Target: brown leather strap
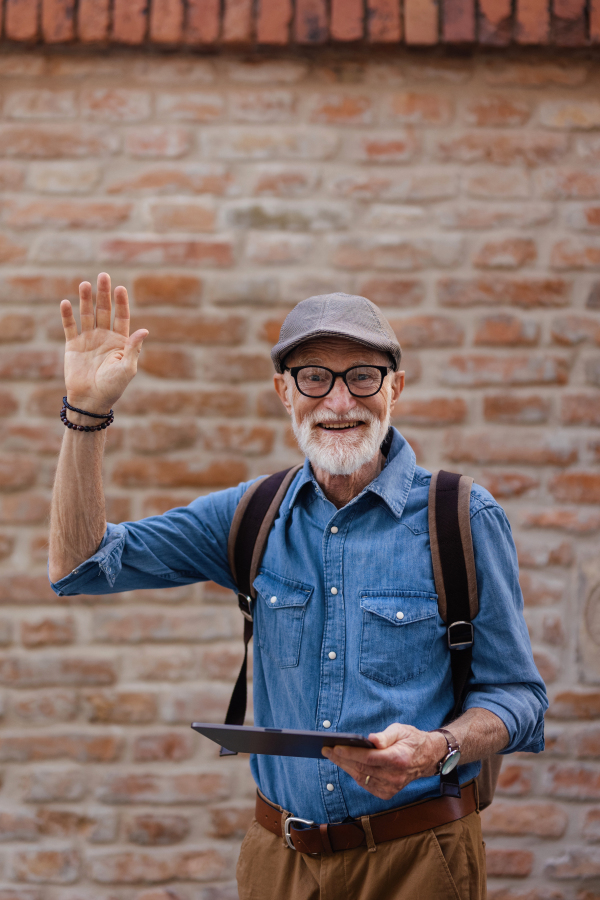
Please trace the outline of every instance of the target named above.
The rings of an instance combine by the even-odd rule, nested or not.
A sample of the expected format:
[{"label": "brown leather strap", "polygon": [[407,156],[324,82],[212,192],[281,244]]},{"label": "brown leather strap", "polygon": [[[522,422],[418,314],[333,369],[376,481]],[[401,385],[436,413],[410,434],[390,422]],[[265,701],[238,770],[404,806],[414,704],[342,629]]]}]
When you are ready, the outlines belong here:
[{"label": "brown leather strap", "polygon": [[[462,788],[461,798],[443,796],[368,817],[373,839],[377,844],[426,831],[460,819],[476,811],[477,807],[476,785],[472,782]],[[337,851],[356,848],[367,844],[366,836],[360,818],[351,822],[296,828],[290,823],[290,836],[296,850],[309,854],[330,854]],[[281,811],[257,794],[255,815],[258,823],[277,836],[282,837]]]}]

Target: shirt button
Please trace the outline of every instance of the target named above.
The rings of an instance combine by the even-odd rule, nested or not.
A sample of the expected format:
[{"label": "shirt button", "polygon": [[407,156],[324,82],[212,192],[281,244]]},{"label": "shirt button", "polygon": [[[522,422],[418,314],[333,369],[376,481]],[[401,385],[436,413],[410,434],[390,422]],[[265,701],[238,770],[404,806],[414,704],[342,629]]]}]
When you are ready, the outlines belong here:
[{"label": "shirt button", "polygon": [[404,614],[402,611],[398,611],[396,614],[396,618],[400,620],[401,620],[404,618]]},{"label": "shirt button", "polygon": [[339,590],[335,587],[332,587],[331,590],[331,594],[336,595],[337,595],[338,591]]},{"label": "shirt button", "polygon": [[336,652],[332,651],[330,652],[329,652],[328,656],[330,660],[335,660],[337,656]]},{"label": "shirt button", "polygon": [[277,599],[277,597],[276,596],[272,596],[270,599],[271,604],[272,603],[276,603]]},{"label": "shirt button", "polygon": [[325,720],[324,722],[323,720],[323,727],[325,728],[329,728],[331,727],[331,723],[329,720]]},{"label": "shirt button", "polygon": [[337,526],[332,526],[330,530],[332,534],[337,534],[339,529],[338,528]]},{"label": "shirt button", "polygon": [[328,791],[332,792],[333,790],[334,792],[334,786],[332,783],[328,783],[326,786]]}]

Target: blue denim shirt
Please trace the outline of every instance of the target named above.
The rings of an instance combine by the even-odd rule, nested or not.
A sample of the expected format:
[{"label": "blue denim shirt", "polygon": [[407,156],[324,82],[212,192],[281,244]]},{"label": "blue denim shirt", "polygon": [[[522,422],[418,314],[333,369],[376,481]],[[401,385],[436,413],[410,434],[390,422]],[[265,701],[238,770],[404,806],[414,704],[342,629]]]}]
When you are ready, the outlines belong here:
[{"label": "blue denim shirt", "polygon": [[[254,584],[258,594],[254,608],[254,713],[257,726],[367,733],[380,731],[393,722],[404,722],[426,731],[442,726],[454,703],[446,630],[438,612],[428,534],[428,493],[430,473],[416,466],[414,451],[396,430],[387,462],[379,476],[339,511],[323,494],[307,461],[291,484],[271,532],[261,568]],[[506,725],[510,741],[504,752],[543,750],[543,717],[547,704],[544,684],[535,666],[524,617],[515,549],[506,515],[486,490],[473,486],[470,509],[480,608],[476,618],[471,681],[464,708],[480,707],[494,712]],[[235,590],[227,558],[227,537],[235,509],[249,483],[197,499],[188,506],[136,522],[109,526],[97,553],[52,587],[59,594],[95,594],[180,585],[208,579]],[[406,804],[439,794],[439,776],[413,781],[389,801],[375,798],[328,760],[253,755],[250,768],[262,793],[296,815],[319,822],[334,822]],[[462,784],[479,773],[479,762],[458,767]]]}]

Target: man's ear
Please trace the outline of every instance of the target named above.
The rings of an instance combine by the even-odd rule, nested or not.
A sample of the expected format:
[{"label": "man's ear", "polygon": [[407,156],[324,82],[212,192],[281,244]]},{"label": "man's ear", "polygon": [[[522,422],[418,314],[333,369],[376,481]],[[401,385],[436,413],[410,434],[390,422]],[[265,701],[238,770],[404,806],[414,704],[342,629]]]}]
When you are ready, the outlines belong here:
[{"label": "man's ear", "polygon": [[274,387],[287,412],[291,417],[292,411],[292,405],[290,399],[291,387],[290,383],[291,379],[287,379],[284,374],[274,374]]},{"label": "man's ear", "polygon": [[405,371],[401,370],[393,374],[392,383],[391,405],[390,409],[392,412],[404,388],[405,380]]}]

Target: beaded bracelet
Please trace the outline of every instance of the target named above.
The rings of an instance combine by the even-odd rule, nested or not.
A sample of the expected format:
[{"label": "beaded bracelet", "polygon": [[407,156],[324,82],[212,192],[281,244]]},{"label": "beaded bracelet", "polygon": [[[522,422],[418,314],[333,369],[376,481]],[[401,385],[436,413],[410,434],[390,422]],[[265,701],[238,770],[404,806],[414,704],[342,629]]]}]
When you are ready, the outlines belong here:
[{"label": "beaded bracelet", "polygon": [[[114,420],[114,413],[112,409],[106,414],[96,414],[73,407],[69,404],[66,397],[63,397],[63,406],[60,413],[61,420],[66,427],[70,429],[82,432],[95,432],[106,429]],[[95,418],[102,418],[106,420],[97,426],[87,426],[77,425],[71,422],[67,418],[67,409],[77,413]]]}]

